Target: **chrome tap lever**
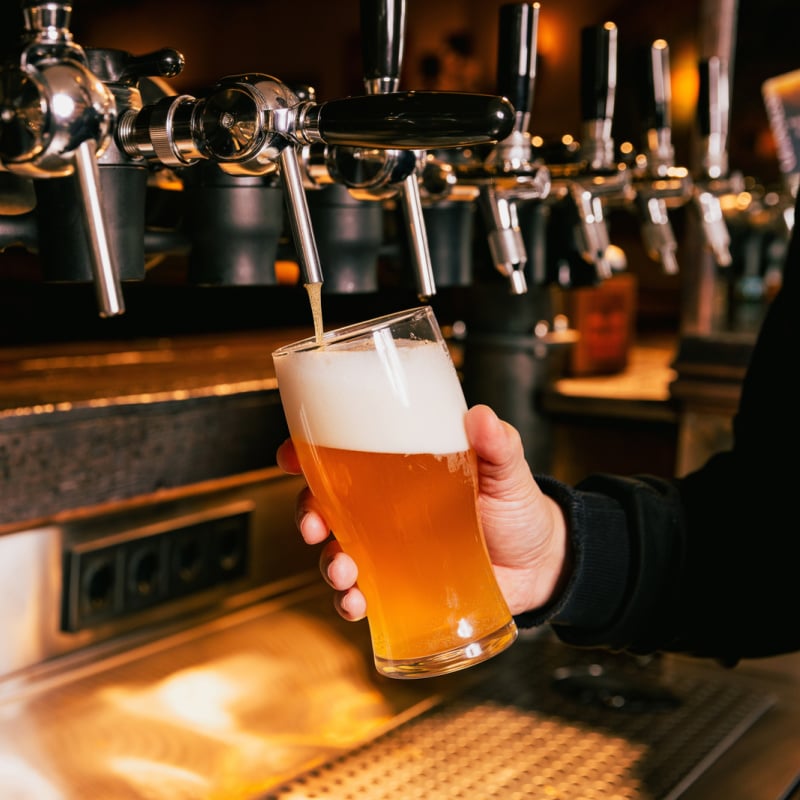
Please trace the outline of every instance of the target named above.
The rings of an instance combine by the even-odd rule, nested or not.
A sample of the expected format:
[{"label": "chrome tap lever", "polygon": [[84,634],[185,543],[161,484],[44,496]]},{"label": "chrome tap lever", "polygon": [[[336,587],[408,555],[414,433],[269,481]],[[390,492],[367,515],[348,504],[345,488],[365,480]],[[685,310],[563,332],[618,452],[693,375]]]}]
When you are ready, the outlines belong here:
[{"label": "chrome tap lever", "polygon": [[26,0],[22,5],[26,41],[18,66],[4,66],[0,80],[0,162],[8,171],[32,178],[66,177],[75,173],[79,180],[92,269],[97,287],[101,316],[116,316],[125,310],[118,276],[109,247],[96,163],[110,142],[117,109],[111,92],[89,69],[84,51],[75,43],[69,30],[71,7],[69,2]]}]

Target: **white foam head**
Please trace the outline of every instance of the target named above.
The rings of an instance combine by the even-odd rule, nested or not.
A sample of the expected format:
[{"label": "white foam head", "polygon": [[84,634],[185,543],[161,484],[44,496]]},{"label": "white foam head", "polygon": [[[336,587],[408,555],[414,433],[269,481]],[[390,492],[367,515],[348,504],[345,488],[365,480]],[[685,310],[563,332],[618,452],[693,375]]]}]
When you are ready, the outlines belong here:
[{"label": "white foam head", "polygon": [[389,337],[375,337],[375,347],[352,349],[325,348],[291,353],[274,358],[281,398],[291,435],[322,446],[376,452],[445,454],[468,449],[464,423],[466,405],[462,389],[446,348],[439,343],[430,341],[393,340]]}]

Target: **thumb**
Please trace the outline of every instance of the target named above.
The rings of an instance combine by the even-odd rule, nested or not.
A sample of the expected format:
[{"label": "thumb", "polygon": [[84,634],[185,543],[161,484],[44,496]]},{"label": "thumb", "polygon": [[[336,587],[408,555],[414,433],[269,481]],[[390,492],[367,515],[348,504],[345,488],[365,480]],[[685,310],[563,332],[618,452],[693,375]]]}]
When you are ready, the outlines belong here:
[{"label": "thumb", "polygon": [[513,493],[524,486],[529,492],[531,477],[530,469],[525,459],[521,438],[517,430],[509,424],[499,419],[493,410],[485,405],[477,405],[469,409],[465,417],[465,426],[468,439],[478,458],[481,488],[492,495]]}]

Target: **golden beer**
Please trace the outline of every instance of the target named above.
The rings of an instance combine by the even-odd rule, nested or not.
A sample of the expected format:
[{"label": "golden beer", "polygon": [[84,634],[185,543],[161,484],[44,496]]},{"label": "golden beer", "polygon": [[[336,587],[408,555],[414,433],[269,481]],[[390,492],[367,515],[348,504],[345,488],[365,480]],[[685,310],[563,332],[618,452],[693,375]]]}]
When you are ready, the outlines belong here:
[{"label": "golden beer", "polygon": [[496,583],[478,517],[475,455],[468,447],[463,420],[467,406],[453,365],[430,308],[422,308],[325,334],[321,346],[310,339],[275,352],[274,360],[282,402],[304,475],[339,543],[359,564],[359,587],[365,594],[375,662],[379,672],[395,677],[421,677],[453,671],[480,662],[504,649],[516,639],[516,627]]}]

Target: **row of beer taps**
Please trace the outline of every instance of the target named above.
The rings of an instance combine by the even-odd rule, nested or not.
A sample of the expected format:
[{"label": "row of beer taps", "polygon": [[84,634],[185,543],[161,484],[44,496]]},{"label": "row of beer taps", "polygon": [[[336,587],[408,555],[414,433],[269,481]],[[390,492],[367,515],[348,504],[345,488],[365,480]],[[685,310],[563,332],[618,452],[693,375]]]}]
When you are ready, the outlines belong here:
[{"label": "row of beer taps", "polygon": [[[511,3],[500,7],[497,95],[399,90],[406,12],[403,0],[361,0],[364,95],[318,102],[311,87],[292,87],[265,73],[226,76],[201,95],[169,94],[144,101],[142,87],[149,78],[171,79],[183,69],[183,56],[172,48],[139,57],[119,50],[84,50],[70,33],[71,4],[66,0],[22,0],[24,30],[18,60],[5,64],[0,75],[0,168],[35,186],[36,209],[0,224],[0,248],[21,240],[60,265],[73,260],[72,276],[94,281],[101,317],[124,313],[122,281],[144,278],[145,246],[162,246],[164,240],[145,237],[144,205],[148,181],[156,170],[174,170],[191,187],[193,171],[205,166],[232,184],[278,194],[283,198],[303,283],[324,283],[324,264],[318,251],[308,198],[335,185],[357,203],[378,204],[390,199],[402,209],[417,294],[423,300],[436,294],[436,271],[428,239],[429,213],[449,203],[470,202],[478,207],[495,268],[508,279],[511,294],[525,294],[530,284],[595,282],[611,277],[607,209],[623,205],[639,213],[646,250],[670,274],[678,271],[675,241],[668,210],[692,202],[699,213],[706,241],[720,267],[730,264],[729,237],[719,198],[730,190],[726,157],[728,94],[726,65],[713,58],[701,65],[701,119],[706,153],[701,176],[675,164],[671,139],[669,47],[659,39],[647,51],[648,96],[643,147],[631,166],[618,159],[612,133],[617,74],[617,26],[610,22],[582,31],[580,98],[584,132],[575,158],[545,162],[532,143],[530,128],[536,74],[539,3]],[[544,203],[568,234],[566,269],[532,274],[520,213],[526,203]],[[54,247],[53,227],[72,244]]]}]

